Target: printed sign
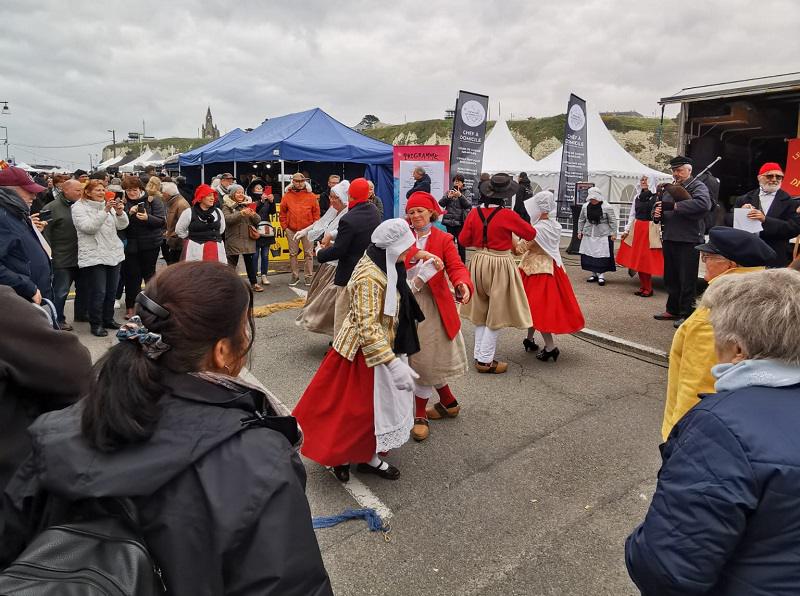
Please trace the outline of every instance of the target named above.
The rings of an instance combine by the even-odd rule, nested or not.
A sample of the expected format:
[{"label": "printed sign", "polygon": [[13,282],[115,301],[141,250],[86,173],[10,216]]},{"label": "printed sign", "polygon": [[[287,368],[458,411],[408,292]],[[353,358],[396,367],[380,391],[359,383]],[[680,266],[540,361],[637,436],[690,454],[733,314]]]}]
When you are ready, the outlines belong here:
[{"label": "printed sign", "polygon": [[460,90],[456,107],[450,153],[450,164],[447,185],[457,173],[464,176],[465,182],[463,193],[466,199],[476,204],[478,198],[475,189],[478,183],[481,171],[487,119],[488,96],[481,95]]},{"label": "printed sign", "polygon": [[571,93],[569,101],[562,152],[562,158],[557,199],[559,207],[558,214],[560,218],[571,218],[571,211],[570,206],[575,203],[576,184],[588,178],[587,128],[586,124],[586,101]]},{"label": "printed sign", "polygon": [[394,174],[394,217],[402,217],[405,213],[405,206],[408,193],[414,185],[415,181],[413,174],[416,167],[421,167],[430,178],[431,182],[430,192],[438,201],[447,191],[449,183],[447,179],[447,174],[449,167],[449,156],[450,148],[445,145],[418,145],[414,146],[394,146],[393,166]]}]

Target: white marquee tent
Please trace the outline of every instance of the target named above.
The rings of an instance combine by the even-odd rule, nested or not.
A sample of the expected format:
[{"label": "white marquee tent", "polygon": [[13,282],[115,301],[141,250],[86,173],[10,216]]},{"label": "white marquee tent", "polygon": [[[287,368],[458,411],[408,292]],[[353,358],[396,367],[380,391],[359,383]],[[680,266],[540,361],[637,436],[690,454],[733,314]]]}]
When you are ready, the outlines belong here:
[{"label": "white marquee tent", "polygon": [[98,164],[97,169],[102,170],[106,169],[115,165],[122,161],[126,156],[126,154],[122,154],[118,156],[113,157]]},{"label": "white marquee tent", "polygon": [[[650,179],[650,187],[654,190],[657,183],[671,181],[672,177],[668,174],[648,167],[641,163],[624,149],[614,138],[604,124],[598,112],[587,108],[588,177],[603,193],[609,202],[618,203],[630,203],[638,191],[638,181],[645,173]],[[528,171],[534,192],[543,189],[557,190],[561,168],[562,148],[560,148],[538,162],[536,168]],[[627,214],[627,210],[620,210],[617,205],[617,210]]]},{"label": "white marquee tent", "polygon": [[523,171],[528,173],[532,170],[539,168],[538,162],[524,151],[513,137],[506,122],[500,118],[485,139],[482,168],[482,172],[493,174],[501,172],[516,175]]},{"label": "white marquee tent", "polygon": [[124,165],[120,166],[119,171],[129,173],[134,172],[137,168],[142,169],[148,165],[152,165],[159,166],[163,163],[163,159],[160,153],[156,151],[149,150],[140,155],[138,158]]}]

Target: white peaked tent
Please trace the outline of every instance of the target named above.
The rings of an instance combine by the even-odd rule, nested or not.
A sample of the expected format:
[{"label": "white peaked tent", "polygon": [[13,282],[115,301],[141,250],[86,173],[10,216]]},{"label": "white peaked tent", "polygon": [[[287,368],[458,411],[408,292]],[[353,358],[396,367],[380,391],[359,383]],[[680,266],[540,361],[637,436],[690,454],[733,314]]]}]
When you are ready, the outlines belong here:
[{"label": "white peaked tent", "polygon": [[161,154],[156,151],[148,150],[142,154],[136,159],[119,167],[119,171],[129,173],[133,172],[138,168],[144,169],[145,166],[150,165],[160,165],[162,158]]},{"label": "white peaked tent", "polygon": [[[668,174],[648,167],[641,163],[624,149],[614,138],[604,124],[598,112],[587,108],[588,177],[603,193],[607,201],[614,203],[630,203],[638,191],[638,183],[641,176],[646,174],[650,179],[650,187],[654,190],[657,183],[671,181],[672,177]],[[558,149],[538,162],[536,168],[528,171],[534,192],[543,189],[557,190],[559,182],[563,147]],[[617,211],[627,214],[627,209],[620,210],[617,205]]]},{"label": "white peaked tent", "polygon": [[100,170],[104,170],[115,165],[123,160],[126,156],[126,154],[122,154],[118,156],[113,157],[98,164],[97,169]]},{"label": "white peaked tent", "polygon": [[527,173],[538,168],[539,164],[521,148],[512,135],[506,122],[499,118],[485,140],[483,157],[482,172],[493,174],[501,172],[516,175],[523,171]]}]

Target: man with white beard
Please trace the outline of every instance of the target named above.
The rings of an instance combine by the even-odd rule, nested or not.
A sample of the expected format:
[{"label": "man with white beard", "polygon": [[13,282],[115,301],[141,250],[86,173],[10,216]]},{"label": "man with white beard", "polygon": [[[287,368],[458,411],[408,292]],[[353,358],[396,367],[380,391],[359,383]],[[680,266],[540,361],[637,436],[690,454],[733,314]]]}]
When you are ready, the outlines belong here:
[{"label": "man with white beard", "polygon": [[769,162],[762,165],[757,176],[759,187],[735,199],[734,207],[750,209],[748,218],[760,221],[763,228],[759,237],[775,251],[776,257],[769,267],[786,267],[792,259],[792,244],[788,241],[800,234],[800,218],[796,211],[799,204],[780,188],[784,175],[779,163]]}]

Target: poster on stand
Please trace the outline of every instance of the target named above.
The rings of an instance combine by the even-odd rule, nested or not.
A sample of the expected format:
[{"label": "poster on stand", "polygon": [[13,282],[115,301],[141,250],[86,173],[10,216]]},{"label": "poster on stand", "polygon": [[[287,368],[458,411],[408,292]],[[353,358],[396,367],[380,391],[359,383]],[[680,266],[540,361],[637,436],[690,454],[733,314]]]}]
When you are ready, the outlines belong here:
[{"label": "poster on stand", "polygon": [[468,92],[461,90],[459,94],[456,106],[453,124],[448,182],[457,174],[463,175],[465,180],[463,195],[474,204],[478,203],[476,189],[480,177],[486,131],[488,104],[488,96]]},{"label": "poster on stand", "polygon": [[786,163],[785,174],[781,187],[786,192],[793,197],[800,195],[800,138],[788,139],[788,150]]},{"label": "poster on stand", "polygon": [[571,93],[567,110],[558,193],[558,217],[571,219],[571,207],[575,202],[576,183],[587,180],[588,176],[587,133],[586,101]]},{"label": "poster on stand", "polygon": [[401,217],[405,212],[405,206],[408,193],[414,185],[415,181],[413,174],[415,168],[420,166],[431,179],[431,188],[430,192],[438,201],[446,192],[449,187],[447,176],[449,169],[449,161],[450,147],[445,145],[413,145],[411,146],[394,146],[393,163],[394,189],[394,217]]}]

